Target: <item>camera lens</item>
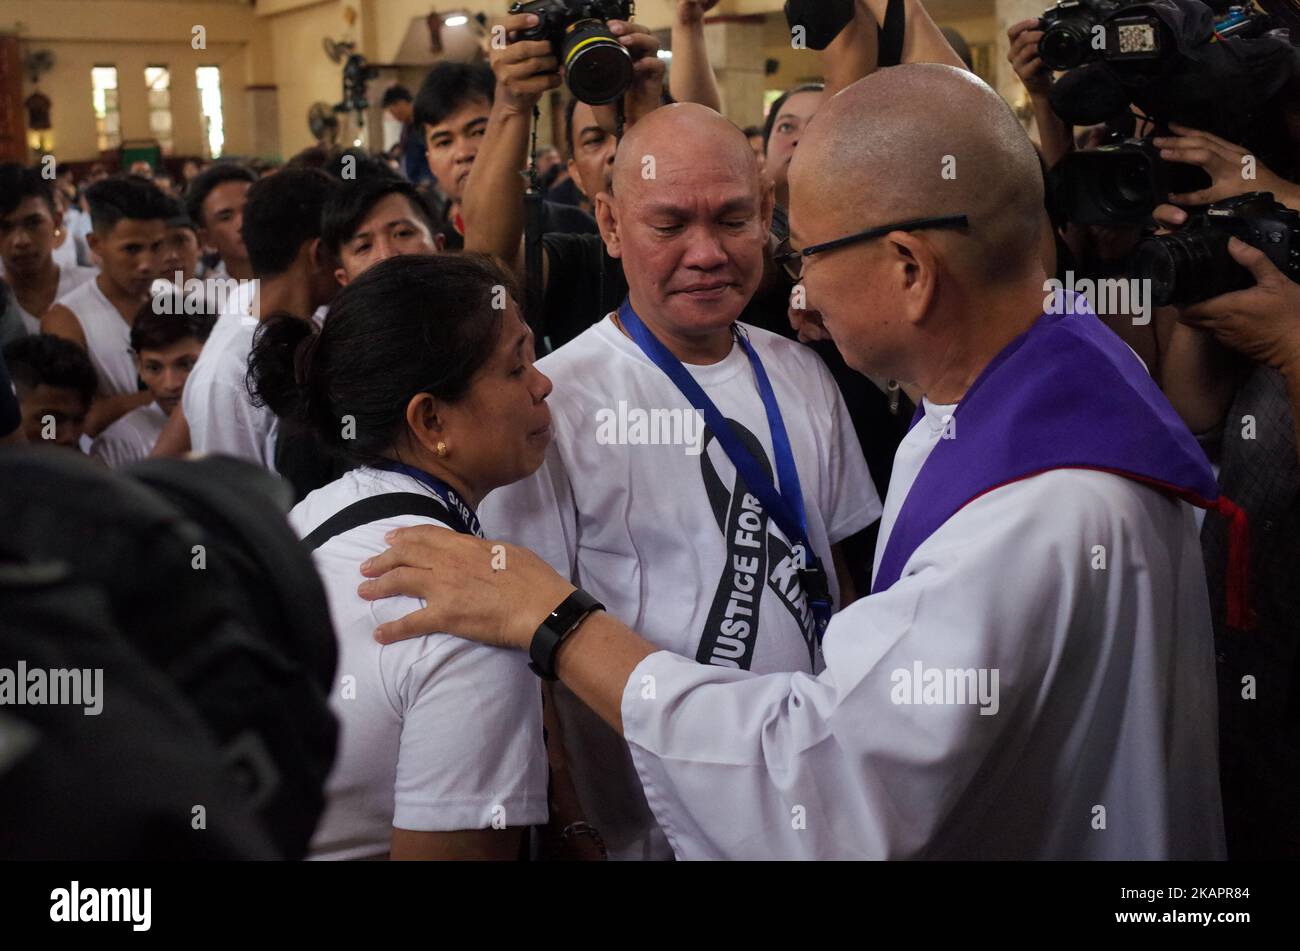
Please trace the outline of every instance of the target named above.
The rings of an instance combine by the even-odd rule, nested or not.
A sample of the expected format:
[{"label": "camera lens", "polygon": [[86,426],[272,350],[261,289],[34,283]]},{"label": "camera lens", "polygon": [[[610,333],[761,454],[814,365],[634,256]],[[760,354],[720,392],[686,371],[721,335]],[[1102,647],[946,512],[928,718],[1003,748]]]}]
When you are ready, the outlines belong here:
[{"label": "camera lens", "polygon": [[561,49],[561,59],[565,67],[567,84],[574,95],[583,102],[594,105],[609,103],[619,98],[631,83],[633,73],[631,55],[612,35],[603,21],[590,19],[576,22],[568,28]]},{"label": "camera lens", "polygon": [[1128,214],[1138,213],[1151,207],[1154,197],[1151,187],[1149,164],[1142,155],[1129,155],[1116,156],[1110,178],[1103,181],[1103,187],[1108,193],[1108,203],[1118,211]]},{"label": "camera lens", "polygon": [[1134,277],[1151,282],[1151,301],[1157,306],[1192,304],[1243,286],[1239,267],[1227,252],[1228,233],[1214,229],[1203,229],[1190,233],[1160,236],[1144,239],[1135,248],[1132,258]]},{"label": "camera lens", "polygon": [[1180,263],[1185,258],[1181,248],[1171,247],[1168,236],[1147,238],[1139,242],[1133,252],[1132,269],[1136,278],[1150,282],[1150,299],[1155,306],[1165,306],[1173,302],[1177,294]]},{"label": "camera lens", "polygon": [[1087,30],[1085,24],[1070,22],[1058,22],[1047,29],[1039,43],[1039,52],[1042,62],[1052,70],[1061,71],[1071,69],[1082,64],[1088,57],[1089,47]]},{"label": "camera lens", "polygon": [[1126,145],[1076,153],[1069,162],[1067,177],[1077,198],[1072,204],[1071,214],[1077,222],[1095,224],[1135,223],[1145,220],[1157,203],[1152,176],[1151,163],[1147,154]]}]

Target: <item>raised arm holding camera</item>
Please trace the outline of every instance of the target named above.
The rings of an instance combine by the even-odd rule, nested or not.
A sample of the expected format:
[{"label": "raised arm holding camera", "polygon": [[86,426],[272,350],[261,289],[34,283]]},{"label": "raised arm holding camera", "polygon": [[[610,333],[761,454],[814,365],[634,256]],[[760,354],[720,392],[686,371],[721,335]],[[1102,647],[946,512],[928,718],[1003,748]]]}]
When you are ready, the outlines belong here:
[{"label": "raised arm holding camera", "polygon": [[722,110],[721,95],[714,72],[709,64],[704,36],[704,15],[717,5],[718,0],[676,0],[675,14],[672,23],[670,44],[673,55],[673,67],[669,75],[670,91],[674,100],[681,102],[696,102],[718,111]]},{"label": "raised arm holding camera", "polygon": [[[520,173],[526,163],[533,110],[543,93],[561,85],[560,58],[551,40],[522,38],[525,31],[536,30],[540,22],[536,13],[511,13],[501,24],[513,40],[503,49],[493,49],[492,67],[497,79],[497,92],[478,157],[466,182],[463,209],[466,232],[466,249],[487,252],[507,263],[521,279],[525,277],[523,250],[525,180]],[[549,236],[543,244],[542,291],[545,317],[542,331],[554,348],[601,318],[603,305],[622,297],[627,285],[617,286],[621,272],[609,277],[612,294],[601,296],[600,281],[611,269],[602,266],[600,236],[565,236],[564,248],[579,244],[588,252],[571,275],[566,273],[563,300],[546,294],[553,266],[553,244],[560,236]],[[625,125],[630,126],[661,103],[664,67],[657,55],[658,42],[644,26],[611,19],[607,25],[631,63],[631,77],[622,98]],[[594,120],[611,139],[617,131],[617,111],[609,102],[589,105]],[[582,181],[583,190],[594,188],[592,183]],[[597,262],[595,268],[583,266],[593,259]],[[597,192],[607,187],[601,180]]]}]

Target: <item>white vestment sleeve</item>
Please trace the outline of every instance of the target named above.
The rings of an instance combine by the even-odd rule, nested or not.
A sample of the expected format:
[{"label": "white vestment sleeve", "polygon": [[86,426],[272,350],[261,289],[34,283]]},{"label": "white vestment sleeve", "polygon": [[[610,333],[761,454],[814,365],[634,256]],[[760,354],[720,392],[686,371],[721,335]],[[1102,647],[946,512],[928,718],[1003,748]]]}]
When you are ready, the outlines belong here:
[{"label": "white vestment sleeve", "polygon": [[[1102,472],[1052,472],[992,492],[963,509],[913,553],[903,578],[886,591],[858,601],[833,618],[825,639],[826,670],[816,678],[802,672],[763,675],[699,665],[664,651],[647,657],[631,674],[622,699],[623,728],[650,806],[679,858],[1216,857],[1222,832],[1218,808],[1213,659],[1203,572],[1189,513],[1156,493]],[[928,671],[954,677],[930,697]],[[1099,570],[1094,558],[1103,549],[1109,559]]]}]

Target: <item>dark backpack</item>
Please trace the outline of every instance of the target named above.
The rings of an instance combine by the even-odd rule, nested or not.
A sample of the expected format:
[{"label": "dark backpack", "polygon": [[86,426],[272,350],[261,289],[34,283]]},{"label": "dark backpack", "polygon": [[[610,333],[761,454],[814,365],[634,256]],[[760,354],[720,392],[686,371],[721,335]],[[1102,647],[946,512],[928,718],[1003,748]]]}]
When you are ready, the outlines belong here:
[{"label": "dark backpack", "polygon": [[[61,564],[70,582],[98,597],[106,616],[96,619],[103,630],[117,632],[123,647],[116,674],[105,666],[104,677],[136,682],[146,675],[176,693],[174,699],[193,713],[188,729],[197,761],[214,745],[234,801],[251,812],[279,857],[302,858],[324,806],[323,786],[334,758],[338,726],[327,705],[336,663],[336,647],[324,592],[308,554],[284,520],[292,497],[288,485],[258,466],[220,456],[191,461],[152,459],[111,472],[74,453],[43,447],[0,451],[0,558],[12,565]],[[161,737],[126,718],[96,726],[124,731],[120,742],[142,749],[159,744]],[[167,770],[137,776],[138,783],[167,785],[172,779]],[[66,634],[56,627],[26,633],[56,641]],[[69,652],[70,666],[89,667]],[[21,716],[23,707],[3,711]]]}]

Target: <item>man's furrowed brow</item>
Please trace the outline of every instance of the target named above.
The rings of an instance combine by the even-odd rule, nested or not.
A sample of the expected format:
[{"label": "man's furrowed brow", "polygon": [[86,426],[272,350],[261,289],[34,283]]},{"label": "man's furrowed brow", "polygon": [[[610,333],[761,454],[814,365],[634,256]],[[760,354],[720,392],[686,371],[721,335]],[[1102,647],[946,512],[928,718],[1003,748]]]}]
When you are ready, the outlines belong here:
[{"label": "man's furrowed brow", "polygon": [[754,196],[750,195],[733,197],[725,201],[718,207],[718,214],[724,214],[751,213],[757,210],[759,203]]}]

